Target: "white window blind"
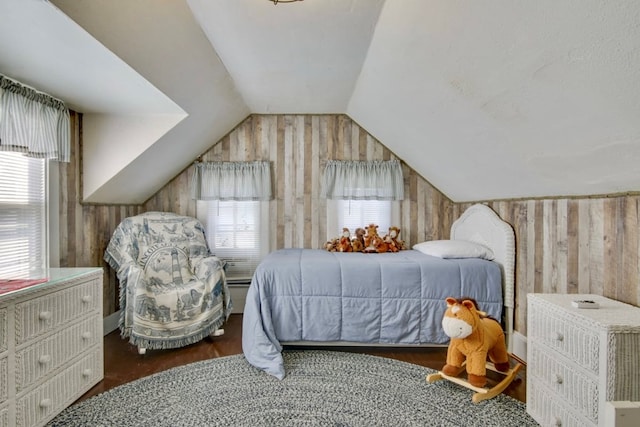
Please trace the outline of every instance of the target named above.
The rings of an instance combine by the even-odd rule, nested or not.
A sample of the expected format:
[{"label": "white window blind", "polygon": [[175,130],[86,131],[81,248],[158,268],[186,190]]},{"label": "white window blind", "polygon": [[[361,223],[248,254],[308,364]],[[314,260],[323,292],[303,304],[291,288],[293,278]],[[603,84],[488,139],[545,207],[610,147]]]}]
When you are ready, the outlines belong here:
[{"label": "white window blind", "polygon": [[327,206],[328,232],[327,239],[331,239],[341,235],[343,227],[348,227],[353,237],[356,227],[366,228],[371,223],[378,225],[378,231],[380,235],[385,235],[390,226],[399,224],[399,202],[384,200],[328,200]]},{"label": "white window blind", "polygon": [[47,244],[46,215],[47,211],[45,178],[46,168],[45,160],[27,157],[18,153],[8,152],[0,152],[0,278],[20,278],[28,277],[30,273],[47,267]]},{"label": "white window blind", "polygon": [[268,229],[267,224],[268,202],[231,200],[227,201],[207,201],[197,200],[197,217],[203,223],[208,244],[212,253],[227,262],[227,279],[231,282],[249,281],[253,275],[256,267],[268,250]]}]

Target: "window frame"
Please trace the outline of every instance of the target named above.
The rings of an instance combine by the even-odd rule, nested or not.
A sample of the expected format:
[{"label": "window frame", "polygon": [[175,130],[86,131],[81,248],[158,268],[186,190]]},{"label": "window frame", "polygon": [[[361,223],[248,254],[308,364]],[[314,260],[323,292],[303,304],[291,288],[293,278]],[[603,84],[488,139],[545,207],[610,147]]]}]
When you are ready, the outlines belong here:
[{"label": "window frame", "polygon": [[[327,240],[331,240],[341,235],[343,227],[348,227],[353,238],[356,227],[366,228],[371,223],[378,225],[378,231],[380,235],[384,235],[390,226],[398,225],[400,218],[400,201],[392,200],[367,200],[345,199],[327,199]],[[345,224],[341,219],[340,211],[347,208],[346,203],[351,203],[351,208],[359,208],[359,204],[389,204],[389,217],[383,220],[372,218],[371,220],[363,218],[362,224],[354,226],[349,223]],[[360,213],[359,216],[366,215],[366,213]]]},{"label": "window frame", "polygon": [[[250,281],[257,266],[269,251],[269,226],[268,222],[269,214],[269,205],[268,201],[251,201],[229,200],[225,201],[213,200],[197,200],[196,207],[196,217],[202,223],[205,230],[205,234],[209,248],[212,253],[228,263],[226,271],[227,273],[227,278],[230,283],[237,282],[246,282]],[[219,212],[219,203],[227,204],[231,203],[235,205],[247,203],[257,204],[253,212],[259,217],[255,218],[258,228],[257,233],[257,244],[255,248],[257,254],[250,266],[248,271],[235,271],[234,266],[233,256],[228,253],[242,250],[237,248],[229,250],[215,245],[216,233],[211,231],[211,227],[216,227],[212,223]]]},{"label": "window frame", "polygon": [[[51,264],[51,253],[50,249],[52,240],[58,241],[56,226],[54,235],[50,226],[51,207],[49,201],[53,190],[57,193],[57,187],[51,188],[51,174],[54,169],[57,173],[57,168],[50,167],[47,160],[28,157],[20,153],[0,151],[0,157],[6,165],[11,159],[14,167],[19,167],[19,162],[24,159],[23,165],[25,176],[30,176],[43,181],[38,185],[41,189],[40,197],[36,200],[30,195],[13,201],[1,197],[11,197],[9,187],[0,189],[0,192],[5,191],[4,196],[0,195],[0,213],[4,210],[6,214],[10,214],[11,210],[15,212],[27,212],[23,214],[18,214],[18,218],[27,218],[34,215],[40,219],[33,222],[16,222],[14,226],[19,227],[26,223],[28,227],[36,226],[40,236],[30,236],[30,232],[26,234],[17,234],[11,237],[8,232],[6,237],[34,239],[33,244],[40,246],[36,248],[30,247],[31,243],[26,243],[25,253],[18,255],[20,262],[11,266],[0,266],[0,278],[29,278],[41,276],[43,271],[49,269]],[[34,173],[26,169],[41,163],[41,169]],[[33,207],[34,201],[41,207]],[[22,204],[26,205],[22,208],[18,208]],[[13,191],[19,191],[15,186]],[[3,180],[3,184],[9,181]]]}]

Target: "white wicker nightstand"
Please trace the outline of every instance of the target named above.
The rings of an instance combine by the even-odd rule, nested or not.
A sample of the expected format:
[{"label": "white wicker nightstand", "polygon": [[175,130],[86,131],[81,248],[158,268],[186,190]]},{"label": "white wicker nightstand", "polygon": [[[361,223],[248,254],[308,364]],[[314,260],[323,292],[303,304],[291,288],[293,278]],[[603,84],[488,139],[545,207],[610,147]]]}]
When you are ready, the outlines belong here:
[{"label": "white wicker nightstand", "polygon": [[[604,402],[624,400],[640,401],[640,308],[595,295],[528,294],[527,372],[527,412],[542,425],[583,426],[603,425]],[[600,309],[583,309],[572,307],[572,300],[592,300],[598,302]]]},{"label": "white wicker nightstand", "polygon": [[101,268],[63,268],[46,270],[48,281],[34,286],[0,295],[0,427],[27,427],[43,425],[103,378],[102,288],[103,272]]}]

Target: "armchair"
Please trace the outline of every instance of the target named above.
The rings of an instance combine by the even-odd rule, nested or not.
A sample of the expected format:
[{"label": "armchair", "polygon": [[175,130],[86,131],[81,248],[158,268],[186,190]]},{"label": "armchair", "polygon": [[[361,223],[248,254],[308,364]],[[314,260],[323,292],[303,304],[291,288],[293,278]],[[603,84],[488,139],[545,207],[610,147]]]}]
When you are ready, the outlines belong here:
[{"label": "armchair", "polygon": [[119,283],[119,298],[121,312],[119,322],[121,336],[137,347],[141,355],[148,349],[164,349],[181,347],[197,342],[210,335],[222,335],[221,327],[226,321],[232,310],[232,303],[226,280],[223,261],[211,254],[205,239],[203,226],[196,218],[163,212],[149,212],[124,219],[117,227],[105,251],[104,259],[116,272]]}]

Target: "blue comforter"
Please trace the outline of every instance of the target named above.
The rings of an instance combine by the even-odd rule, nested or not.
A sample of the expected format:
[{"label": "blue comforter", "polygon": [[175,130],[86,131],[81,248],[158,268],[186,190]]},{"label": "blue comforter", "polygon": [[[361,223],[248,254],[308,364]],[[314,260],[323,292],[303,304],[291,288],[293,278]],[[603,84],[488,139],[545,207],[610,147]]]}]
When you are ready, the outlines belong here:
[{"label": "blue comforter", "polygon": [[269,254],[257,268],[248,292],[243,317],[242,345],[244,354],[249,363],[281,379],[285,376],[281,342],[302,341],[346,341],[363,343],[412,345],[419,344],[446,344],[449,340],[440,326],[446,308],[445,297],[473,297],[492,318],[501,319],[502,307],[501,271],[497,263],[480,259],[443,259],[426,255],[414,250],[380,254],[340,253],[311,249],[282,249]]}]

